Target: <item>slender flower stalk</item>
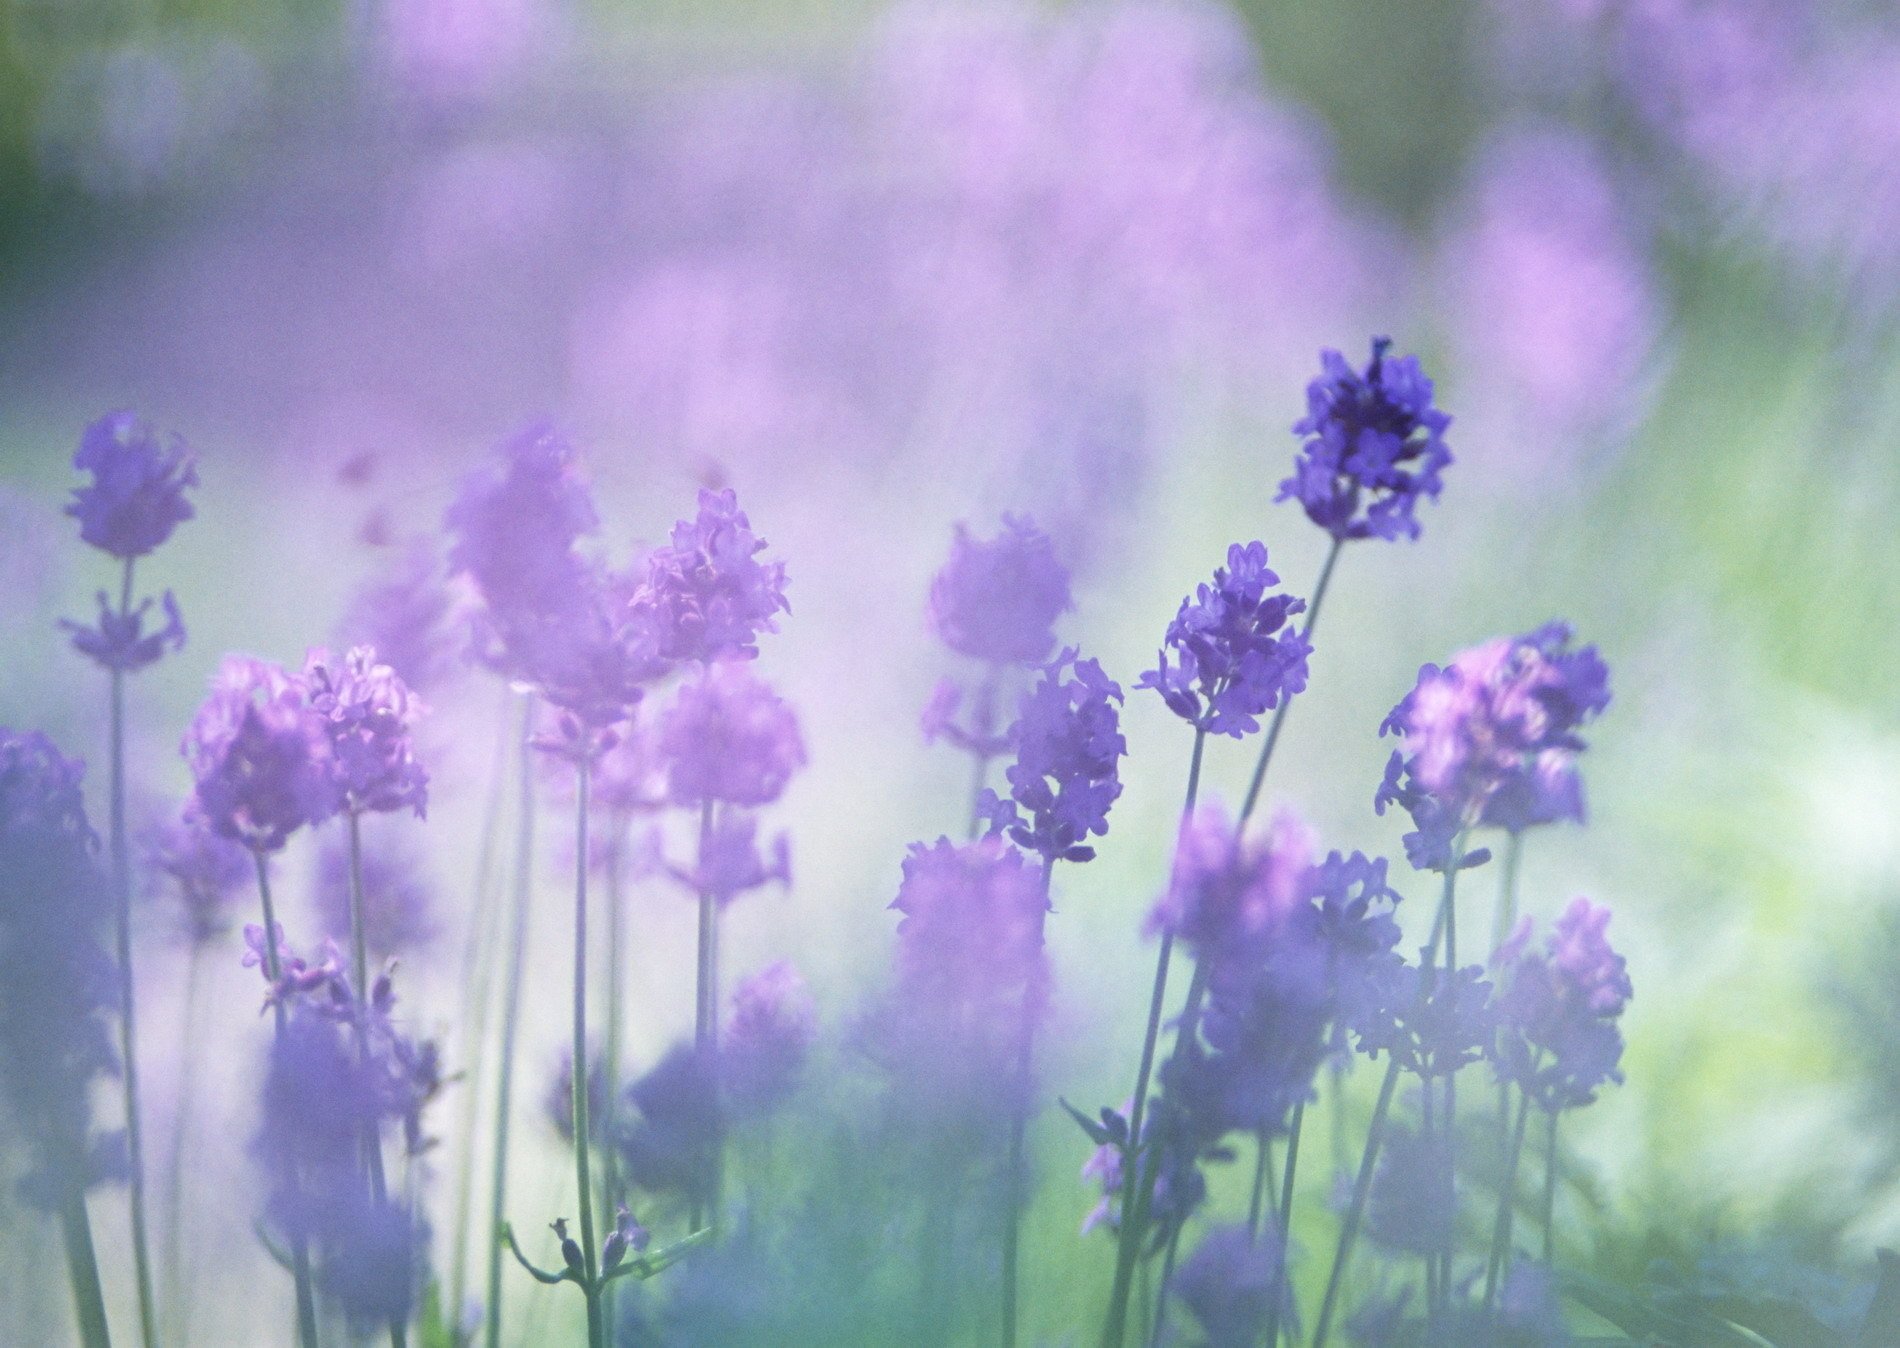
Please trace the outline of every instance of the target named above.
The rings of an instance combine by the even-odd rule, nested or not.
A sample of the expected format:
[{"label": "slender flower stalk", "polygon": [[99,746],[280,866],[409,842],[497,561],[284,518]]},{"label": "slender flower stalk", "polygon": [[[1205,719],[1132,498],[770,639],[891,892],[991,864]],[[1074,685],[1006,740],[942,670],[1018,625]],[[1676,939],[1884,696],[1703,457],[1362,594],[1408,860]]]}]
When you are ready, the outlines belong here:
[{"label": "slender flower stalk", "polygon": [[[1274,711],[1239,814],[1239,826],[1244,826],[1257,806],[1284,721],[1291,704],[1290,698],[1281,701]],[[1309,645],[1344,541],[1336,536],[1331,543],[1307,608],[1306,620],[1300,634],[1302,640]]]},{"label": "slender flower stalk", "polygon": [[[1102,1341],[1106,1348],[1120,1348],[1125,1342],[1130,1295],[1159,1166],[1158,1155],[1143,1165],[1140,1152],[1146,1099],[1153,1070],[1174,939],[1173,931],[1164,927],[1157,960],[1130,1115],[1125,1172],[1135,1181],[1131,1201],[1127,1205],[1118,1235],[1117,1261]],[[1207,730],[1196,728],[1182,817],[1190,817],[1197,803]]]},{"label": "slender flower stalk", "polygon": [[190,1144],[191,1104],[195,1094],[196,1053],[190,1051],[196,1040],[197,1005],[201,974],[203,943],[193,940],[188,949],[181,1015],[179,1095],[167,1168],[166,1250],[168,1259],[166,1285],[172,1336],[182,1344],[190,1341],[189,1263],[185,1250],[184,1160]]},{"label": "slender flower stalk", "polygon": [[[695,1052],[706,1080],[716,1092],[716,1065],[718,1025],[718,992],[717,951],[718,923],[717,896],[702,878],[697,899]],[[695,1180],[690,1206],[690,1225],[697,1231],[710,1210],[715,1226],[718,1219],[718,1161],[716,1153],[708,1166],[708,1172]],[[701,801],[698,848],[700,875],[707,874],[714,833],[714,800],[709,796]]]},{"label": "slender flower stalk", "polygon": [[1530,1109],[1530,1100],[1527,1092],[1520,1091],[1520,1102],[1515,1123],[1510,1129],[1505,1170],[1500,1188],[1498,1209],[1485,1277],[1483,1305],[1488,1314],[1494,1305],[1498,1285],[1510,1260],[1517,1177]]},{"label": "slender flower stalk", "polygon": [[589,1155],[591,1147],[587,1084],[587,880],[588,872],[589,756],[584,753],[576,757],[576,859],[574,947],[572,1111],[579,1218],[585,1282],[584,1286],[590,1348],[606,1348],[607,1341],[601,1303]]},{"label": "slender flower stalk", "polygon": [[490,1217],[486,1240],[487,1256],[484,1342],[487,1348],[499,1348],[501,1340],[503,1230],[505,1226],[507,1165],[515,1052],[533,876],[535,794],[534,765],[530,744],[537,700],[531,693],[523,698],[515,869],[512,902],[512,922],[506,952],[507,965],[503,996],[490,1194]]},{"label": "slender flower stalk", "polygon": [[60,1214],[63,1243],[83,1348],[110,1348],[110,1334],[100,1285],[99,1274],[84,1193],[75,1186],[62,1200]]},{"label": "slender flower stalk", "polygon": [[[601,1096],[611,1119],[619,1101],[621,1088],[621,1032],[626,936],[625,852],[630,819],[625,808],[615,808],[610,817],[606,862],[607,946],[603,977],[605,984]],[[600,1197],[602,1212],[611,1211],[621,1194],[618,1150],[610,1138],[602,1149]],[[603,1292],[603,1314],[609,1326],[613,1323],[614,1287],[608,1283]]]},{"label": "slender flower stalk", "polygon": [[1370,1192],[1391,1102],[1398,1080],[1399,1062],[1391,1057],[1377,1098],[1351,1199],[1343,1220],[1311,1348],[1325,1348],[1350,1256],[1359,1231]]},{"label": "slender flower stalk", "polygon": [[1554,1218],[1557,1172],[1559,1113],[1553,1110],[1548,1114],[1545,1153],[1546,1162],[1542,1206],[1542,1255],[1545,1268],[1555,1268]]},{"label": "slender flower stalk", "polygon": [[1282,1310],[1286,1297],[1286,1250],[1290,1239],[1291,1211],[1305,1104],[1303,1099],[1295,1105],[1289,1127],[1284,1170],[1280,1188],[1280,1201],[1277,1219],[1281,1255],[1276,1261],[1271,1300],[1269,1304],[1267,1342],[1268,1348],[1278,1348]]},{"label": "slender flower stalk", "polygon": [[[1002,1264],[1002,1341],[1006,1348],[1016,1345],[1018,1332],[1020,1225],[1026,1185],[1025,1146],[1031,1092],[1035,1028],[1039,1019],[1038,990],[1032,986],[1025,989],[1020,1017],[1005,1175],[1003,1251]],[[1040,870],[1040,901],[1036,910],[1036,944],[1043,944],[1054,857],[1046,857]]]}]

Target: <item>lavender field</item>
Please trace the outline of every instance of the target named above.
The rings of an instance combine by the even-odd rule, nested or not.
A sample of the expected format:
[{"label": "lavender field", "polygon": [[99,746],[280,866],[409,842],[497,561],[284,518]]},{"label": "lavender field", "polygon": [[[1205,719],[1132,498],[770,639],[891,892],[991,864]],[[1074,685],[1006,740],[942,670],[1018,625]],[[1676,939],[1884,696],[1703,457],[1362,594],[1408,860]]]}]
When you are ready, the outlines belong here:
[{"label": "lavender field", "polygon": [[1897,1348],[1900,1343],[1900,838],[1900,19],[1854,0],[1126,0],[605,5],[594,0],[200,0],[178,4],[0,2],[0,1347],[988,1346]]}]

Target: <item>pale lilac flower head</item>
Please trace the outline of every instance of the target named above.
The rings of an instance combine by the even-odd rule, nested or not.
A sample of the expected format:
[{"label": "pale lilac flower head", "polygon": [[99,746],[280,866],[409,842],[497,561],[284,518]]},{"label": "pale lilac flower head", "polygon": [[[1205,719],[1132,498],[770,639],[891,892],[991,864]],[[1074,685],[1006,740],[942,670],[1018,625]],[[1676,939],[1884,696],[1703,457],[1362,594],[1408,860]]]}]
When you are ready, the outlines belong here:
[{"label": "pale lilac flower head", "polygon": [[65,758],[45,736],[0,728],[0,1107],[29,1146],[32,1169],[23,1182],[24,1195],[36,1206],[50,1208],[117,1170],[109,1141],[92,1136],[90,1093],[94,1078],[117,1070],[107,1018],[116,1008],[114,970],[102,943],[111,910],[109,889],[96,857],[96,838],[84,815],[80,787],[83,765]]},{"label": "pale lilac flower head", "polygon": [[626,1122],[617,1140],[630,1182],[648,1191],[688,1193],[701,1191],[716,1153],[720,1131],[720,1110],[715,1082],[708,1076],[706,1059],[689,1044],[671,1048],[655,1066],[629,1086],[624,1097]]},{"label": "pale lilac flower head", "polygon": [[1006,833],[1017,844],[1050,860],[1088,861],[1096,854],[1085,838],[1106,833],[1108,812],[1122,791],[1117,762],[1127,751],[1119,726],[1120,685],[1108,678],[1094,659],[1079,660],[1071,648],[1059,654],[1020,703],[1019,715],[1010,733],[1017,750],[1016,760],[1006,771],[1011,795],[1005,799],[986,789],[980,807],[993,831]]},{"label": "pale lilac flower head", "polygon": [[794,1090],[817,1034],[816,1010],[805,980],[788,961],[778,961],[740,981],[732,994],[730,1015],[720,1041],[721,1082],[725,1104],[739,1117],[763,1114],[782,1101]]},{"label": "pale lilac flower head", "polygon": [[1148,933],[1168,932],[1193,947],[1197,960],[1219,958],[1275,933],[1306,896],[1315,848],[1313,832],[1290,809],[1279,812],[1266,831],[1246,838],[1219,806],[1205,804],[1184,820],[1179,831],[1169,887],[1148,918]]},{"label": "pale lilac flower head", "polygon": [[[1212,585],[1202,584],[1195,595],[1184,600],[1175,619],[1169,624],[1157,668],[1143,674],[1137,686],[1159,691],[1168,707],[1199,730],[1239,738],[1259,728],[1256,717],[1305,688],[1310,645],[1302,632],[1291,629],[1289,620],[1306,609],[1305,601],[1286,594],[1266,594],[1279,578],[1269,567],[1266,546],[1258,541],[1229,547],[1226,567],[1215,569]],[[1174,667],[1170,667],[1169,650],[1174,651]]]},{"label": "pale lilac flower head", "polygon": [[1585,746],[1580,729],[1609,705],[1608,670],[1592,645],[1571,650],[1572,629],[1556,621],[1520,637],[1494,639],[1460,653],[1445,667],[1423,666],[1415,688],[1394,708],[1380,732],[1403,736],[1404,747],[1393,755],[1375,802],[1380,812],[1394,802],[1410,811],[1419,830],[1405,840],[1415,864],[1435,868],[1470,860],[1449,857],[1451,842],[1463,831],[1483,823],[1517,831],[1534,824],[1583,817],[1583,797],[1574,762]]},{"label": "pale lilac flower head", "polygon": [[368,647],[356,647],[338,660],[321,648],[309,651],[302,677],[309,706],[321,722],[331,748],[327,759],[342,810],[354,814],[412,809],[419,818],[426,813],[428,774],[414,754],[414,725],[426,709],[397,674]]},{"label": "pale lilac flower head", "polygon": [[330,737],[321,716],[311,707],[303,683],[275,664],[250,657],[225,656],[185,737],[183,751],[196,781],[196,803],[214,831],[257,852],[277,851],[299,827],[320,823],[339,808],[338,783],[330,761]]},{"label": "pale lilac flower head", "polygon": [[228,911],[254,881],[254,862],[244,847],[214,832],[193,797],[177,817],[152,827],[145,841],[149,863],[147,869],[154,881],[175,892],[182,908],[187,936],[194,945],[203,945],[220,937],[229,927]]},{"label": "pale lilac flower head", "polygon": [[806,753],[797,718],[789,704],[742,662],[724,659],[708,667],[700,677],[680,687],[675,703],[662,716],[659,733],[661,749],[667,763],[669,790],[675,804],[696,804],[707,800],[746,806],[764,805],[779,798],[793,774],[806,764]]},{"label": "pale lilac flower head", "polygon": [[337,630],[339,645],[347,649],[366,644],[413,689],[424,689],[445,680],[465,657],[454,637],[457,618],[465,617],[446,580],[440,559],[430,543],[419,538],[401,550],[390,567],[359,589]]},{"label": "pale lilac flower head", "polygon": [[177,525],[193,517],[194,511],[185,490],[198,484],[193,457],[176,435],[162,440],[157,430],[129,411],[118,411],[94,421],[85,430],[73,462],[74,469],[91,473],[94,481],[77,489],[66,513],[79,520],[84,542],[127,561],[150,553],[167,540]]},{"label": "pale lilac flower head", "polygon": [[97,593],[98,621],[92,626],[64,618],[59,624],[70,633],[73,647],[104,669],[133,673],[154,663],[168,651],[182,650],[186,634],[174,593],[166,589],[158,601],[164,621],[147,632],[145,624],[154,602],[150,597],[121,613],[103,590]]},{"label": "pale lilac flower head", "polygon": [[1026,517],[1004,514],[1000,531],[994,539],[976,539],[963,523],[956,526],[950,558],[932,581],[927,611],[931,629],[951,649],[980,660],[1000,664],[1032,665],[1046,659],[1055,644],[1054,621],[1072,607],[1068,571],[1057,558],[1052,541]]},{"label": "pale lilac flower head", "polygon": [[406,1324],[413,1314],[428,1276],[429,1226],[412,1205],[395,1198],[377,1199],[366,1189],[350,1184],[322,1196],[316,1231],[321,1270],[320,1290],[337,1304],[354,1333],[365,1336],[394,1324]]},{"label": "pale lilac flower head", "polygon": [[675,523],[669,544],[648,555],[644,583],[634,601],[652,632],[658,654],[666,660],[710,662],[757,656],[757,633],[777,631],[775,614],[789,611],[784,563],[758,560],[768,543],[754,534],[733,490],[700,490],[697,517]]},{"label": "pale lilac flower head", "polygon": [[1453,458],[1442,436],[1452,419],[1433,405],[1433,386],[1413,356],[1388,358],[1389,338],[1374,338],[1371,357],[1363,372],[1353,369],[1338,351],[1322,351],[1323,374],[1307,386],[1308,413],[1292,429],[1305,438],[1292,476],[1281,483],[1277,500],[1298,499],[1310,519],[1338,540],[1417,538],[1420,528],[1415,513],[1420,497],[1436,499],[1442,488],[1442,474]]},{"label": "pale lilac flower head", "polygon": [[1503,992],[1500,999],[1506,1033],[1500,1039],[1496,1060],[1500,1075],[1518,1082],[1543,1109],[1554,1111],[1589,1104],[1603,1084],[1621,1082],[1622,1036],[1616,1024],[1633,993],[1625,961],[1608,943],[1606,932],[1611,910],[1580,897],[1573,900],[1556,923],[1542,952],[1526,951],[1529,929],[1524,923],[1501,953]]}]

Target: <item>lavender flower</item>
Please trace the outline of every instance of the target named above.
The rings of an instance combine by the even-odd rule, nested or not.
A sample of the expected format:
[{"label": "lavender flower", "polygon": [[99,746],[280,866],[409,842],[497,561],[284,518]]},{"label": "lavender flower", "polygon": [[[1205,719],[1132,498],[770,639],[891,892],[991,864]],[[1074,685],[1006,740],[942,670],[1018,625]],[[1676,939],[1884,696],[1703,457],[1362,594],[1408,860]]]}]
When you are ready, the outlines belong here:
[{"label": "lavender flower", "polygon": [[462,612],[455,596],[446,583],[440,559],[430,542],[418,538],[398,554],[393,566],[358,590],[337,630],[339,645],[346,649],[367,645],[412,689],[426,689],[445,680],[464,656],[452,639]]},{"label": "lavender flower", "polygon": [[367,647],[356,647],[338,661],[321,648],[309,652],[302,677],[308,704],[320,721],[329,742],[328,763],[341,809],[353,815],[411,809],[421,818],[426,812],[428,774],[414,755],[413,729],[424,709],[399,676]]},{"label": "lavender flower", "polygon": [[1496,1051],[1498,1074],[1519,1084],[1541,1108],[1551,1112],[1588,1105],[1604,1084],[1622,1082],[1619,1064],[1624,1042],[1616,1024],[1633,993],[1625,961],[1609,944],[1606,933],[1611,911],[1578,896],[1555,924],[1542,953],[1525,951],[1531,926],[1526,918],[1499,953],[1504,990],[1499,999],[1503,1030]]},{"label": "lavender flower", "polygon": [[349,1045],[339,1023],[301,1008],[273,1040],[264,1088],[262,1116],[253,1150],[268,1179],[266,1206],[273,1223],[288,1234],[309,1240],[321,1237],[326,1205],[363,1184],[357,1155],[366,1129],[375,1125],[380,1109],[372,1073]]},{"label": "lavender flower", "polygon": [[771,687],[738,661],[724,660],[710,665],[701,677],[681,687],[674,705],[662,716],[659,733],[661,748],[667,762],[669,789],[675,804],[694,804],[708,800],[755,807],[778,799],[790,778],[807,760],[795,713]]},{"label": "lavender flower", "polygon": [[1389,1250],[1424,1256],[1439,1254],[1450,1247],[1454,1234],[1456,1195],[1450,1155],[1442,1133],[1428,1135],[1395,1125],[1386,1131],[1370,1203],[1366,1215],[1366,1235]]},{"label": "lavender flower", "polygon": [[1363,374],[1351,368],[1337,350],[1322,351],[1323,374],[1307,386],[1308,414],[1294,425],[1294,433],[1305,437],[1293,475],[1281,483],[1276,500],[1298,499],[1310,519],[1338,540],[1417,538],[1420,528],[1414,514],[1420,497],[1436,499],[1442,488],[1442,474],[1453,458],[1442,436],[1452,418],[1432,405],[1433,386],[1413,356],[1387,359],[1390,338],[1374,338],[1371,357]]},{"label": "lavender flower", "polygon": [[1184,1261],[1174,1275],[1172,1287],[1200,1327],[1208,1348],[1252,1348],[1260,1342],[1278,1282],[1277,1232],[1251,1233],[1245,1224],[1230,1224],[1210,1229],[1192,1255]]},{"label": "lavender flower", "polygon": [[[543,1097],[544,1113],[565,1145],[571,1147],[574,1139],[573,1087],[575,1082],[572,1047],[562,1050],[557,1069]],[[604,1062],[597,1048],[589,1052],[587,1083],[590,1139],[597,1143],[610,1139],[615,1133],[614,1121],[610,1115]]]},{"label": "lavender flower", "polygon": [[774,882],[787,886],[791,883],[789,843],[785,833],[776,834],[765,851],[759,845],[755,815],[730,810],[718,813],[692,868],[668,865],[667,872],[692,894],[705,894],[722,907],[740,895]]},{"label": "lavender flower", "polygon": [[1143,674],[1137,686],[1158,691],[1171,710],[1201,731],[1240,738],[1258,729],[1256,717],[1305,688],[1310,645],[1302,632],[1288,630],[1288,620],[1306,609],[1305,601],[1288,595],[1266,595],[1279,576],[1268,568],[1266,547],[1259,542],[1229,546],[1226,567],[1215,569],[1212,585],[1202,584],[1195,595],[1185,600],[1166,631],[1165,644],[1176,653],[1172,669],[1166,648],[1160,653],[1157,668]]},{"label": "lavender flower", "polygon": [[1381,727],[1381,733],[1402,735],[1405,747],[1393,753],[1374,803],[1379,812],[1396,802],[1412,815],[1417,831],[1404,840],[1415,865],[1436,870],[1474,860],[1449,856],[1456,836],[1482,822],[1517,831],[1538,823],[1583,818],[1584,804],[1574,762],[1585,746],[1579,730],[1609,703],[1608,671],[1592,645],[1571,651],[1571,628],[1555,621],[1520,637],[1495,639],[1459,653],[1447,667],[1422,666],[1415,688],[1396,706]]},{"label": "lavender flower", "polygon": [[83,765],[62,756],[46,736],[0,729],[0,1100],[29,1144],[33,1167],[22,1188],[34,1204],[51,1209],[72,1193],[122,1170],[113,1143],[92,1136],[90,1093],[93,1080],[118,1068],[106,1020],[116,1004],[113,966],[102,945],[112,901],[96,856],[97,840],[84,814],[80,788]]},{"label": "lavender flower", "polygon": [[220,937],[229,927],[228,911],[254,879],[254,865],[244,847],[214,832],[193,798],[176,818],[154,826],[144,840],[149,863],[145,869],[155,883],[174,890],[181,904],[188,938],[195,945],[204,945]]},{"label": "lavender flower", "polygon": [[776,632],[775,614],[789,611],[784,563],[760,561],[757,555],[769,545],[753,533],[747,516],[738,507],[735,491],[700,490],[696,518],[675,523],[669,545],[648,555],[644,582],[634,602],[654,636],[659,656],[668,660],[710,662],[756,656],[758,632]]},{"label": "lavender flower", "polygon": [[1034,665],[1046,659],[1055,644],[1054,620],[1072,607],[1068,570],[1057,559],[1052,541],[1026,517],[1004,514],[1000,532],[990,540],[975,539],[964,524],[956,525],[950,558],[932,581],[927,612],[931,629],[952,650],[990,663]]},{"label": "lavender flower", "polygon": [[184,493],[198,484],[193,457],[175,434],[163,442],[154,428],[129,411],[115,411],[93,422],[85,430],[72,464],[76,470],[92,473],[92,483],[76,489],[66,512],[79,521],[84,542],[127,561],[150,553],[167,540],[177,525],[193,517],[194,509]]},{"label": "lavender flower", "polygon": [[722,1131],[717,1091],[705,1058],[690,1045],[679,1045],[669,1050],[659,1063],[626,1090],[627,1120],[617,1140],[630,1181],[652,1192],[690,1194],[703,1191],[704,1183],[717,1152]]},{"label": "lavender flower", "polygon": [[1423,969],[1413,964],[1390,966],[1383,995],[1358,1032],[1359,1048],[1375,1057],[1381,1051],[1390,1052],[1404,1069],[1423,1077],[1447,1076],[1482,1058],[1491,1048],[1498,1020],[1498,1009],[1483,967],[1474,965],[1455,970]]},{"label": "lavender flower", "polygon": [[316,1227],[322,1270],[320,1289],[335,1302],[356,1335],[394,1324],[407,1324],[417,1307],[428,1272],[429,1226],[410,1206],[396,1199],[377,1200],[367,1191],[351,1186],[330,1195],[320,1204]]},{"label": "lavender flower", "polygon": [[1088,861],[1096,851],[1082,840],[1106,833],[1108,812],[1122,790],[1116,763],[1126,752],[1126,742],[1119,729],[1118,705],[1123,699],[1121,687],[1105,675],[1095,660],[1078,660],[1072,648],[1044,668],[1042,678],[1023,699],[1010,735],[1018,756],[1006,773],[1012,794],[1006,800],[986,788],[978,808],[994,832],[1006,832],[1013,842],[1050,860]]},{"label": "lavender flower", "polygon": [[174,595],[167,589],[159,600],[165,622],[148,632],[144,624],[154,602],[147,598],[122,613],[114,607],[104,591],[96,594],[99,616],[95,625],[89,626],[70,619],[61,619],[61,626],[71,633],[72,646],[104,669],[133,673],[158,661],[168,648],[174,652],[183,648],[186,634]]},{"label": "lavender flower", "polygon": [[1298,902],[1305,898],[1314,845],[1312,831],[1290,810],[1278,813],[1264,836],[1244,838],[1218,805],[1204,805],[1183,821],[1178,835],[1169,887],[1148,918],[1147,933],[1168,932],[1193,947],[1197,960],[1210,961],[1233,953],[1278,929]]},{"label": "lavender flower", "polygon": [[731,996],[731,1013],[719,1044],[723,1102],[737,1117],[762,1116],[788,1097],[795,1087],[816,1036],[816,1012],[805,980],[788,961],[778,961],[742,980]]},{"label": "lavender flower", "polygon": [[[433,914],[435,889],[427,872],[427,858],[408,832],[393,828],[364,831],[361,861],[364,932],[367,949],[375,959],[408,954],[432,942],[439,930]],[[318,856],[316,898],[321,932],[341,942],[349,941],[351,926],[350,861],[347,837],[339,832],[324,836]]]},{"label": "lavender flower", "polygon": [[186,736],[183,749],[196,781],[195,802],[214,831],[259,853],[278,850],[298,827],[322,822],[339,807],[337,778],[330,762],[330,738],[302,683],[274,664],[247,656],[226,656]]}]

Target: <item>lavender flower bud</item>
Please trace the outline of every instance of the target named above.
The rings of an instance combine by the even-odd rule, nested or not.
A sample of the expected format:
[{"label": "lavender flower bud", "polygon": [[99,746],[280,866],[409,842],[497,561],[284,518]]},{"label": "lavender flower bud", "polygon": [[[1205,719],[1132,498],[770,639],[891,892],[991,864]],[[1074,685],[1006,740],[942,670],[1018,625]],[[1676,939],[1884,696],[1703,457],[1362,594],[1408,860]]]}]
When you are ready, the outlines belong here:
[{"label": "lavender flower bud", "polygon": [[1068,570],[1057,560],[1051,540],[1026,517],[1004,514],[999,535],[987,541],[974,538],[964,524],[956,525],[950,558],[932,581],[927,614],[932,631],[952,650],[991,663],[1033,665],[1045,659],[1055,644],[1054,621],[1072,607]]},{"label": "lavender flower bud", "polygon": [[162,444],[158,432],[130,411],[117,411],[88,424],[72,463],[75,469],[92,474],[93,482],[76,489],[66,513],[80,521],[82,540],[116,557],[129,560],[148,554],[166,541],[177,525],[193,517],[194,510],[184,493],[198,484],[193,457],[175,434]]}]

